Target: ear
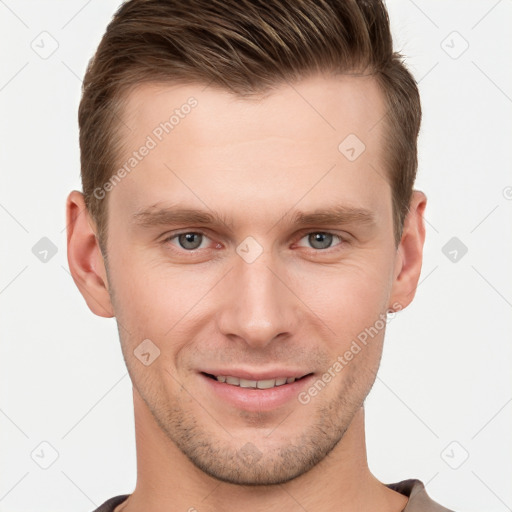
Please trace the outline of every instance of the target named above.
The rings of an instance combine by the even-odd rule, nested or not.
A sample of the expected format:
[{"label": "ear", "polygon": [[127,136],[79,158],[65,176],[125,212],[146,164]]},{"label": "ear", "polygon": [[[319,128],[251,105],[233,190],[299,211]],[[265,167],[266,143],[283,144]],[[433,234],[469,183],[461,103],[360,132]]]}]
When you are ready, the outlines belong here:
[{"label": "ear", "polygon": [[67,252],[69,268],[74,281],[85,300],[90,310],[96,315],[108,318],[113,317],[114,313],[109,294],[106,270],[103,258],[96,235],[93,222],[86,207],[83,194],[77,191],[72,191],[67,198],[66,207],[67,233]]},{"label": "ear", "polygon": [[397,310],[405,308],[414,298],[420,275],[422,266],[423,252],[423,248],[425,237],[425,229],[423,216],[427,201],[425,194],[420,191],[414,190],[412,196],[408,214],[405,219],[402,237],[396,253],[394,276],[389,308],[392,310]]}]

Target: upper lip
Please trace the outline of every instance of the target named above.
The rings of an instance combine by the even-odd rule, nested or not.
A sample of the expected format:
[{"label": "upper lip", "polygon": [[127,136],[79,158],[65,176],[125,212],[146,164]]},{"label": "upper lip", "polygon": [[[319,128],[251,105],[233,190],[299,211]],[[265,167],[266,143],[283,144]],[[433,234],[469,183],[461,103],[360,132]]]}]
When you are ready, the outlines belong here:
[{"label": "upper lip", "polygon": [[278,368],[271,370],[257,371],[238,369],[230,368],[232,369],[212,369],[202,370],[201,373],[206,373],[215,376],[233,376],[242,379],[259,381],[280,378],[287,378],[292,377],[299,379],[313,372],[304,371],[295,369],[288,369]]}]

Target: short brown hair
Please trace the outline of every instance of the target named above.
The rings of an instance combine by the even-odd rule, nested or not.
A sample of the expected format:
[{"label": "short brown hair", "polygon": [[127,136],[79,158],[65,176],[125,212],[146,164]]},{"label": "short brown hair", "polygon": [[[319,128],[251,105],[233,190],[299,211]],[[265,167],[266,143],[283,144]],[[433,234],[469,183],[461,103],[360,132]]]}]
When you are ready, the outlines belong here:
[{"label": "short brown hair", "polygon": [[87,208],[96,224],[100,246],[105,254],[107,230],[107,203],[93,193],[114,174],[122,145],[121,127],[123,110],[129,91],[135,86],[145,82],[166,83],[203,83],[223,88],[241,96],[262,93],[288,81],[298,80],[316,72],[342,73],[362,71],[374,75],[385,97],[387,112],[385,116],[385,163],[392,192],[395,241],[399,243],[413,188],[417,167],[417,140],[421,119],[420,99],[416,82],[403,63],[402,55],[393,51],[388,15],[384,3],[379,0],[186,0],[129,0],[121,5],[109,24],[94,56],[89,63],[84,77],[79,114],[82,186]]}]

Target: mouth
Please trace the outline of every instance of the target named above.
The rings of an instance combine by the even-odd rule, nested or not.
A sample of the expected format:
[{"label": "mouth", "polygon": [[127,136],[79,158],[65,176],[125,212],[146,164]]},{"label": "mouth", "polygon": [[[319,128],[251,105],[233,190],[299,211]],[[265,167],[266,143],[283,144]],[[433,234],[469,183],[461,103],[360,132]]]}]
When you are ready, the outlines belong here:
[{"label": "mouth", "polygon": [[204,372],[200,372],[204,375],[209,378],[218,382],[241,388],[266,390],[294,383],[312,375],[312,373],[307,374],[300,377],[278,377],[259,380],[239,378],[240,377],[225,375],[218,375],[218,376]]},{"label": "mouth", "polygon": [[242,410],[259,414],[264,412],[275,413],[283,412],[283,408],[295,407],[300,404],[299,396],[307,387],[312,385],[316,374],[303,368],[282,365],[282,366],[251,368],[240,365],[239,366],[211,367],[203,368],[197,371],[201,388],[213,405],[226,411],[226,407],[236,410]]}]

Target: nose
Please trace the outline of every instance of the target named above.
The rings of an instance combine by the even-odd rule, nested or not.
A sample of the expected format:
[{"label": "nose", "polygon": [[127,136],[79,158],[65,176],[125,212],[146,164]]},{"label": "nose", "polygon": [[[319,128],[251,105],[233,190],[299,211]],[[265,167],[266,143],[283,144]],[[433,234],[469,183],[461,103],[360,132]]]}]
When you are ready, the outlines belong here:
[{"label": "nose", "polygon": [[290,335],[298,330],[300,322],[299,301],[290,288],[284,266],[277,261],[273,261],[271,255],[265,252],[250,264],[237,256],[234,261],[234,267],[222,282],[222,286],[218,293],[222,296],[216,316],[219,330],[226,336],[233,339],[242,339],[250,346],[254,348],[264,348],[278,336]]}]

